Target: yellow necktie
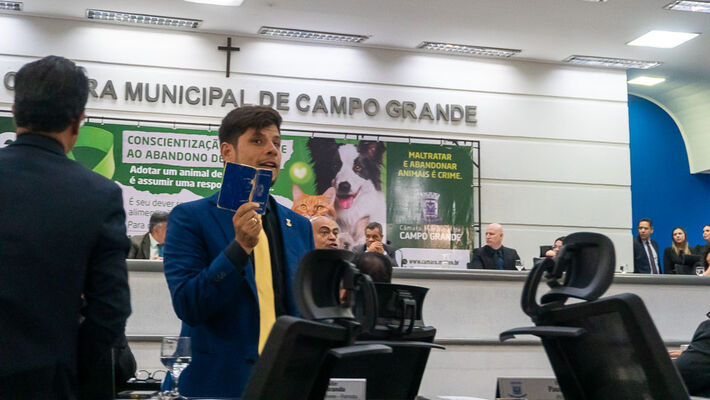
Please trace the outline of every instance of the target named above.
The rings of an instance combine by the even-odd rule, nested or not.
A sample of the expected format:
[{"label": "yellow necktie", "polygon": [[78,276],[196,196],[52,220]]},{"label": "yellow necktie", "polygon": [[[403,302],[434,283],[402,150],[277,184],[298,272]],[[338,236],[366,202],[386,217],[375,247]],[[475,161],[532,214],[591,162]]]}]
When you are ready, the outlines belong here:
[{"label": "yellow necktie", "polygon": [[263,229],[259,233],[258,243],[254,249],[255,276],[258,298],[260,314],[260,326],[258,352],[261,353],[271,329],[276,320],[271,264],[268,239]]}]

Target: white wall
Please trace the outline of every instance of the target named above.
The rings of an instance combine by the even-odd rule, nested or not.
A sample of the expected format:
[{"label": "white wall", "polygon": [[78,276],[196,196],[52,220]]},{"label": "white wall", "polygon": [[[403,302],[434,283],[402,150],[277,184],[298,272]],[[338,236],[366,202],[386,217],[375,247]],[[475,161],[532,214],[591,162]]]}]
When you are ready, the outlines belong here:
[{"label": "white wall", "polygon": [[[460,137],[481,140],[482,223],[499,222],[505,224],[505,244],[516,248],[528,266],[542,244],[550,244],[556,236],[586,229],[607,234],[616,243],[618,264],[632,264],[630,178],[625,72],[537,63],[434,55],[424,53],[353,47],[331,46],[235,37],[234,44],[242,48],[232,56],[232,78],[224,77],[225,54],[215,48],[226,43],[225,36],[0,14],[0,38],[14,38],[0,42],[0,75],[16,69],[33,58],[55,53],[78,61],[100,85],[106,80],[177,84],[244,89],[247,102],[256,102],[258,90],[342,96],[375,97],[383,104],[389,99],[478,105],[477,125],[390,119],[382,113],[376,117],[315,115],[291,110],[283,114],[286,127],[366,133],[387,133],[431,137]],[[212,123],[216,125],[228,109],[215,107],[125,102],[119,93],[119,99],[91,99],[87,114]],[[13,94],[0,85],[0,108],[10,108]]]}]

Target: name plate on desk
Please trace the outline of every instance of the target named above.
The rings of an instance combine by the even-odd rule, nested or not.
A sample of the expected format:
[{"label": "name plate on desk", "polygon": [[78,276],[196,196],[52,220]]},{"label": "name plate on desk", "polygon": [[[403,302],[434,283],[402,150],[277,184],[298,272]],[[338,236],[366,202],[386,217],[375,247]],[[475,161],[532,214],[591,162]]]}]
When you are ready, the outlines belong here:
[{"label": "name plate on desk", "polygon": [[496,398],[511,399],[542,400],[565,400],[555,378],[497,378]]},{"label": "name plate on desk", "polygon": [[325,400],[366,400],[366,379],[335,378],[331,378],[329,384],[325,398]]}]

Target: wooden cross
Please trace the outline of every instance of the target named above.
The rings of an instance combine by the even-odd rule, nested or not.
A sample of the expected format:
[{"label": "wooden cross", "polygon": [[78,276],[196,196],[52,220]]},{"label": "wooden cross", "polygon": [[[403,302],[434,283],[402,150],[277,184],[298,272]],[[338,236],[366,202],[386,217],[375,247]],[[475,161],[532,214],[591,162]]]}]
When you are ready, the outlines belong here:
[{"label": "wooden cross", "polygon": [[232,47],[231,42],[231,37],[227,37],[227,46],[218,46],[218,50],[222,51],[226,51],[227,58],[226,61],[226,77],[230,77],[230,70],[231,52],[236,51],[240,51],[240,47]]}]

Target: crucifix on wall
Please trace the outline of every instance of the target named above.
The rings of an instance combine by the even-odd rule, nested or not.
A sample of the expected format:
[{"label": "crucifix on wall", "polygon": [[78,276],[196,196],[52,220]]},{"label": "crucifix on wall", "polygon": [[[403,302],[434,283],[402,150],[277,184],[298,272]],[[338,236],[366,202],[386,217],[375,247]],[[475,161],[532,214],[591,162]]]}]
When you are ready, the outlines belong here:
[{"label": "crucifix on wall", "polygon": [[229,77],[230,75],[231,53],[236,51],[236,52],[240,51],[240,47],[233,47],[231,37],[227,37],[227,46],[218,46],[218,50],[221,51],[226,51],[226,57],[227,55],[226,64],[226,77]]}]

